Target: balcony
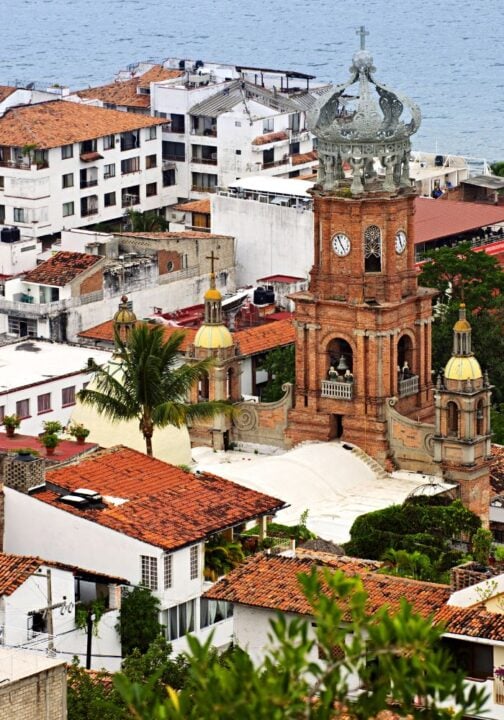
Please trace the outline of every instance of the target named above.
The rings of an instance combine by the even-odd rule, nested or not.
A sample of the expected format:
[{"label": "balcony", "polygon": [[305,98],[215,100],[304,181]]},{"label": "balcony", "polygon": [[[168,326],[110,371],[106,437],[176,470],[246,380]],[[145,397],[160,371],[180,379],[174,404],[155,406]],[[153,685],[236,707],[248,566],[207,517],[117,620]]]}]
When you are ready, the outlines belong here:
[{"label": "balcony", "polygon": [[494,676],[493,681],[493,699],[494,703],[500,705],[504,705],[504,678]]},{"label": "balcony", "polygon": [[83,180],[80,181],[80,187],[81,189],[91,187],[97,186],[98,184],[98,180],[96,177],[95,179]]},{"label": "balcony", "polygon": [[217,137],[217,129],[213,127],[212,128],[192,129],[191,131],[191,135],[211,137]]},{"label": "balcony", "polygon": [[217,190],[217,186],[207,187],[196,185],[192,185],[190,189],[194,192],[207,193],[215,193]]},{"label": "balcony", "polygon": [[341,380],[323,380],[321,384],[321,397],[349,401],[353,400],[354,382],[352,381],[348,382]]},{"label": "balcony", "polygon": [[217,164],[217,157],[206,158],[202,157],[194,157],[194,155],[191,159],[192,164],[193,163],[197,163],[216,166]]},{"label": "balcony", "polygon": [[399,397],[405,397],[417,394],[419,386],[419,377],[414,375],[408,378],[400,379],[398,385]]},{"label": "balcony", "polygon": [[31,165],[27,163],[17,161],[5,160],[0,160],[0,167],[4,167],[12,169],[26,170],[30,170],[33,168],[37,170],[47,169],[49,166],[48,162],[33,162]]},{"label": "balcony", "polygon": [[93,215],[98,214],[98,208],[96,207],[88,207],[86,208],[82,208],[81,211],[81,217],[85,217]]},{"label": "balcony", "polygon": [[285,156],[280,160],[279,160],[271,162],[267,162],[262,164],[262,169],[266,170],[272,168],[284,165],[289,164],[289,156]]}]

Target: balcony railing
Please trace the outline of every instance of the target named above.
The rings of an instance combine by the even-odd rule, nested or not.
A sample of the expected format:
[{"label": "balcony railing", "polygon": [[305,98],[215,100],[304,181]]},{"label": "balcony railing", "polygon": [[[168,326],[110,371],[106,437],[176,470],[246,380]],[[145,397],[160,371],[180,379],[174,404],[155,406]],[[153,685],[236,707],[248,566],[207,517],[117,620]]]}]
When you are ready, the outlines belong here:
[{"label": "balcony railing", "polygon": [[192,157],[190,162],[212,165],[217,165],[217,158],[215,158]]},{"label": "balcony railing", "polygon": [[205,128],[203,129],[192,129],[191,132],[192,135],[202,136],[213,137],[217,137],[217,129],[215,128]]},{"label": "balcony railing", "polygon": [[49,166],[48,162],[34,162],[30,165],[29,163],[19,162],[7,160],[0,160],[0,167],[5,167],[13,169],[30,170],[34,167],[38,170],[47,169]]},{"label": "balcony railing", "polygon": [[97,214],[98,212],[98,208],[94,207],[90,208],[85,208],[81,210],[81,216],[84,217]]},{"label": "balcony railing", "polygon": [[504,678],[501,678],[494,676],[493,683],[493,697],[494,703],[500,705],[504,705]]},{"label": "balcony railing", "polygon": [[162,160],[164,164],[165,161],[178,162],[185,162],[185,156],[175,155],[165,154],[167,155],[163,155]]},{"label": "balcony railing", "polygon": [[287,156],[280,160],[271,162],[265,163],[262,164],[262,169],[268,169],[279,166],[287,164],[289,164],[289,157]]},{"label": "balcony railing", "polygon": [[94,179],[84,180],[80,182],[80,188],[86,188],[96,186],[98,185],[98,179]]},{"label": "balcony railing", "polygon": [[411,377],[399,380],[399,396],[404,397],[416,394],[418,393],[419,381],[418,376],[411,376]]},{"label": "balcony railing", "polygon": [[191,185],[191,190],[195,192],[208,193],[215,193],[217,189],[217,186],[207,187],[205,187],[197,185]]},{"label": "balcony railing", "polygon": [[328,380],[323,380],[321,384],[321,397],[326,398],[330,398],[344,400],[352,400],[353,396],[354,385],[353,381],[351,382]]}]

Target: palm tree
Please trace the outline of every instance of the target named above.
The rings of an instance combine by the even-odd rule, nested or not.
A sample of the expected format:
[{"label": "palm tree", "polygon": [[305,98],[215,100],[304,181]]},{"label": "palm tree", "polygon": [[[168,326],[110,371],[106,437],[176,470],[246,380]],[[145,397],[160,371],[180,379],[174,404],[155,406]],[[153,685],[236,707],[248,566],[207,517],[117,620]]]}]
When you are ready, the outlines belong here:
[{"label": "palm tree", "polygon": [[145,438],[147,455],[152,457],[152,437],[155,428],[162,428],[171,425],[180,427],[190,420],[206,420],[220,413],[231,414],[233,409],[228,403],[215,401],[190,404],[185,401],[190,389],[212,365],[212,359],[207,359],[178,366],[178,355],[184,336],[184,332],[176,332],[165,342],[162,327],[140,324],[132,329],[126,343],[116,334],[117,355],[121,361],[119,367],[107,366],[101,367],[92,362],[88,369],[95,373],[92,388],[87,388],[79,392],[78,397],[83,404],[95,407],[99,413],[113,422],[135,419],[139,421],[139,428]]},{"label": "palm tree", "polygon": [[132,232],[156,232],[168,230],[169,224],[165,218],[153,211],[142,212],[130,208],[127,212],[129,224]]}]

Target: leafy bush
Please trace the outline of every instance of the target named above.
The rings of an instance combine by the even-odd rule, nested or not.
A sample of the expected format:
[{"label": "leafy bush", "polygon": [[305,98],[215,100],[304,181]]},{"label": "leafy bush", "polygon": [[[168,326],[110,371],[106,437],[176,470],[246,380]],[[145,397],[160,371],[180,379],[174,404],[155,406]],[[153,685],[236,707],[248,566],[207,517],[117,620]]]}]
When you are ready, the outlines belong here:
[{"label": "leafy bush", "polygon": [[159,622],[159,614],[160,608],[159,601],[148,588],[136,587],[123,598],[116,628],[120,636],[123,656],[130,655],[136,648],[142,653],[146,653],[151,643],[161,634],[162,626]]}]

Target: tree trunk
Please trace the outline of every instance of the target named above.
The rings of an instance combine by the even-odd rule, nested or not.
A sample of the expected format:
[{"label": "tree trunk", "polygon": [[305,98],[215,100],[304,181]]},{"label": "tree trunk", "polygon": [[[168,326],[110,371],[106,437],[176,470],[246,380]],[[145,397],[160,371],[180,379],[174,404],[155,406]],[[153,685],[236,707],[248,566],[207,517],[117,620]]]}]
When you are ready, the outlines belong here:
[{"label": "tree trunk", "polygon": [[149,457],[153,457],[152,444],[152,434],[144,434],[146,445],[146,453]]}]

